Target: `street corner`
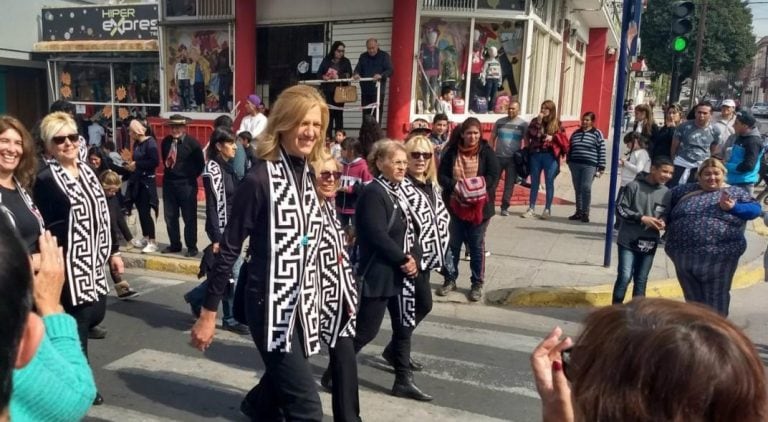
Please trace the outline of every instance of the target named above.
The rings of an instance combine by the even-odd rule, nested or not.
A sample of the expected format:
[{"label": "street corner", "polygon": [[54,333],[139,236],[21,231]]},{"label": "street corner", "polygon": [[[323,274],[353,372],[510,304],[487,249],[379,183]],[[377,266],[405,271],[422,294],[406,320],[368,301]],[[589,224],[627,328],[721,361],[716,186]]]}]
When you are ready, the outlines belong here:
[{"label": "street corner", "polygon": [[137,268],[168,273],[197,276],[199,272],[199,261],[179,258],[174,258],[140,254],[124,253],[124,263],[127,268]]},{"label": "street corner", "polygon": [[[576,307],[598,307],[611,305],[613,284],[603,284],[594,286],[570,287],[535,287],[500,289],[487,292],[486,299],[488,304],[507,307],[557,307],[561,308]],[[743,289],[764,281],[765,270],[755,262],[738,268],[732,282],[732,289]],[[683,298],[683,292],[676,278],[670,278],[662,280],[650,281],[646,287],[646,297],[658,297],[674,299]],[[631,300],[631,285],[624,302]]]}]

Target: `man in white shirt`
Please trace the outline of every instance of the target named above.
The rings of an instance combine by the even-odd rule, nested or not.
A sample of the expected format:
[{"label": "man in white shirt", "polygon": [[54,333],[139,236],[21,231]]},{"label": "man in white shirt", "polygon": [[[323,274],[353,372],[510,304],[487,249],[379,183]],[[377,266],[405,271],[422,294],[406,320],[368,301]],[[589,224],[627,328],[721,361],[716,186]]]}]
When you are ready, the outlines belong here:
[{"label": "man in white shirt", "polygon": [[266,116],[260,112],[261,98],[257,95],[253,94],[248,96],[245,105],[246,109],[249,114],[242,119],[240,126],[237,132],[238,134],[247,130],[251,135],[255,141],[258,137],[266,128],[268,120]]},{"label": "man in white shirt", "polygon": [[721,132],[721,140],[726,141],[720,147],[715,155],[722,157],[727,161],[728,150],[733,146],[727,142],[731,139],[730,137],[735,133],[734,128],[734,124],[736,119],[735,112],[736,105],[734,100],[730,99],[726,99],[721,103],[720,118],[712,123]]}]

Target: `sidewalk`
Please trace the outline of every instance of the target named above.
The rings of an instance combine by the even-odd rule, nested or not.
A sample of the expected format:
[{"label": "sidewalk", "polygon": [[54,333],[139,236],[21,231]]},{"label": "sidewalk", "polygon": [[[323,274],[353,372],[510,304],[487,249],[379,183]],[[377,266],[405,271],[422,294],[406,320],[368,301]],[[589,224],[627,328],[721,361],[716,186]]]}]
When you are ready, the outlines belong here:
[{"label": "sidewalk", "polygon": [[[523,219],[518,216],[526,210],[526,206],[510,207],[511,215],[507,217],[496,216],[491,220],[486,239],[486,247],[492,254],[486,261],[485,303],[506,306],[597,306],[610,304],[612,286],[616,276],[617,257],[615,243],[611,248],[611,267],[603,268],[603,260],[609,184],[609,172],[593,184],[593,204],[589,223],[573,222],[566,219],[574,210],[573,205],[553,205],[551,220]],[[746,233],[748,246],[734,281],[734,288],[745,287],[763,281],[763,256],[768,240],[760,235],[768,233],[760,218],[748,224]],[[178,254],[142,254],[134,249],[123,254],[128,267],[193,275],[197,275],[200,256],[196,259],[185,258]],[[676,280],[673,265],[661,247],[657,252],[647,286],[647,296],[682,297],[682,293]],[[433,296],[436,301],[467,302],[466,293],[470,287],[468,262],[461,261],[460,267],[459,290],[444,297]],[[556,181],[556,197],[572,200],[574,196],[568,167],[564,165]],[[209,243],[204,230],[204,202],[198,206],[198,247],[201,251]],[[161,210],[157,225],[157,237],[161,250],[169,243]],[[432,283],[435,288],[442,283],[442,277],[433,272]],[[134,233],[140,233],[137,223],[131,226]],[[537,213],[544,208],[539,205]]]}]

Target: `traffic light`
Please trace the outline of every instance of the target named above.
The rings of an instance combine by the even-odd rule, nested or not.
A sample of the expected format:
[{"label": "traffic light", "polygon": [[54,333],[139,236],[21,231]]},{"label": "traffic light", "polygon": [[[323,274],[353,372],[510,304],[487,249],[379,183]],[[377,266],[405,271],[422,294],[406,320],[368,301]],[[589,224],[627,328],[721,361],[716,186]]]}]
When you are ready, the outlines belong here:
[{"label": "traffic light", "polygon": [[687,34],[691,32],[693,25],[692,21],[695,10],[695,6],[693,2],[689,1],[677,1],[672,4],[672,18],[671,29],[672,49],[677,53],[682,53],[687,49],[689,42]]}]

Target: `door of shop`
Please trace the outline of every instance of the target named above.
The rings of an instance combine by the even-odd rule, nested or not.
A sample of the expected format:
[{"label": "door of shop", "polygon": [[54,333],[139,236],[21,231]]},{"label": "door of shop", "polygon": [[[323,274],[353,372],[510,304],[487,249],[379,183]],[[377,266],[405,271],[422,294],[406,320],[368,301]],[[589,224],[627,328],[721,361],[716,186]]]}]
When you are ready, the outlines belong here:
[{"label": "door of shop", "polygon": [[[312,58],[309,54],[310,44],[325,43],[326,34],[326,24],[313,24],[312,25],[270,26],[257,28],[257,75],[258,89],[267,106],[273,103],[281,91],[303,80],[315,79],[316,73],[312,66]],[[323,46],[323,55],[325,50]]]}]

